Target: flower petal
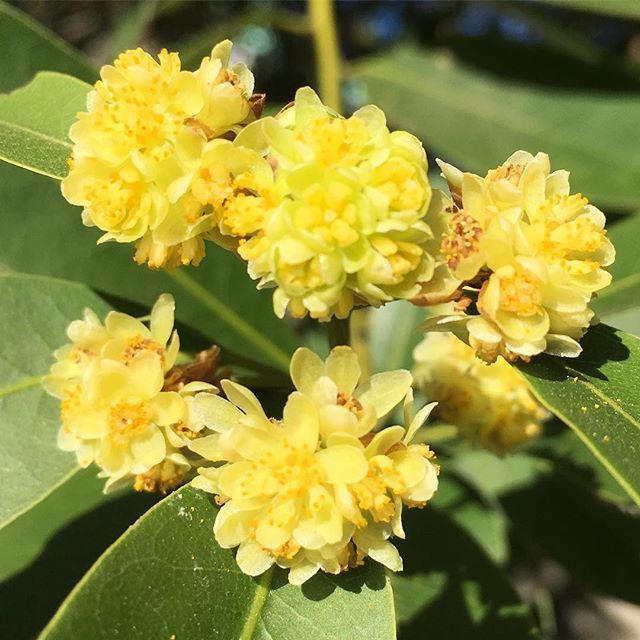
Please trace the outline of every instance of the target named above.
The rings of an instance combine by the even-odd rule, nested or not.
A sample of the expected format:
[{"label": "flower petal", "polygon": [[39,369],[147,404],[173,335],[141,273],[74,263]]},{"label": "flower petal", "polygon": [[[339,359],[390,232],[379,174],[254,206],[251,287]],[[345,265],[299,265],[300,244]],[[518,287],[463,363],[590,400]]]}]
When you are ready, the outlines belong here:
[{"label": "flower petal", "polygon": [[150,325],[150,329],[153,339],[161,345],[166,344],[172,332],[174,321],[175,302],[173,296],[169,294],[162,294],[155,303],[151,312]]},{"label": "flower petal", "polygon": [[326,373],[335,383],[339,391],[350,395],[355,389],[361,374],[361,370],[356,352],[351,348],[347,346],[338,346],[331,351],[326,361]]},{"label": "flower petal", "polygon": [[325,371],[325,367],[323,362],[320,357],[307,348],[301,347],[296,350],[291,358],[290,367],[290,374],[294,385],[298,391],[310,394],[314,384],[318,378],[324,375]]},{"label": "flower petal", "polygon": [[308,452],[312,453],[316,450],[319,436],[319,425],[318,414],[315,405],[308,397],[299,392],[294,392],[289,397],[283,411],[283,418],[285,434],[287,439],[291,444]]},{"label": "flower petal", "polygon": [[363,406],[369,405],[375,408],[377,417],[380,418],[384,416],[403,400],[409,391],[412,384],[412,377],[410,372],[405,370],[397,370],[395,371],[387,372],[376,374],[356,391],[356,396]]},{"label": "flower petal", "polygon": [[330,448],[320,450],[314,455],[315,459],[322,469],[325,475],[327,482],[334,484],[344,483],[347,484],[358,482],[367,475],[368,465],[362,450],[349,445],[337,445]]}]

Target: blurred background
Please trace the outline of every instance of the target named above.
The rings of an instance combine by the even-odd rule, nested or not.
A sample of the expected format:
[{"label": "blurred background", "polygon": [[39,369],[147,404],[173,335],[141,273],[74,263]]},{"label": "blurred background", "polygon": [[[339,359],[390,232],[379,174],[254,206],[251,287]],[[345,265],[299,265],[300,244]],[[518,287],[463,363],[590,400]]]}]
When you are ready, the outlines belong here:
[{"label": "blurred background", "polygon": [[[530,0],[526,1],[340,0],[334,4],[340,59],[340,101],[346,114],[371,101],[385,109],[391,128],[407,129],[423,140],[433,170],[436,156],[482,175],[519,148],[550,153],[553,168],[571,169],[573,191],[580,191],[607,214],[614,236],[626,239],[627,248],[614,267],[614,283],[639,279],[640,257],[634,245],[640,229],[640,159],[640,0]],[[216,42],[227,37],[233,39],[235,62],[246,62],[256,76],[256,90],[268,93],[268,111],[274,112],[293,99],[296,88],[308,84],[318,89],[317,55],[331,55],[313,35],[306,2],[294,0],[139,0],[15,0],[10,2],[87,55],[83,80],[95,81],[94,67],[112,61],[121,50],[139,45],[152,53],[164,47],[180,52],[185,68],[195,68]],[[640,637],[640,608],[597,592],[570,576],[562,565],[535,551],[538,540],[514,537],[509,573],[522,597],[531,604],[548,640],[631,640]],[[606,322],[638,334],[640,330],[639,302],[623,286],[614,285],[597,305]],[[0,92],[15,89],[10,75],[0,75]],[[8,36],[0,46],[1,56],[16,56]],[[619,576],[621,581],[637,581],[637,575]],[[590,563],[590,557],[576,558],[577,563]],[[432,183],[443,186],[436,171]],[[39,68],[48,68],[44,55]]]}]

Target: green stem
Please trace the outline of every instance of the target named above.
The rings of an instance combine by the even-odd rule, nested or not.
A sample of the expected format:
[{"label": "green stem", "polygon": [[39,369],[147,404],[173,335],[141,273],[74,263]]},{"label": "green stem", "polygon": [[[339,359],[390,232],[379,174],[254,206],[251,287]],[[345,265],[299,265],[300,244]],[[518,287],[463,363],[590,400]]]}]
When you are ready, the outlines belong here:
[{"label": "green stem", "polygon": [[350,317],[343,319],[339,319],[334,316],[331,319],[328,326],[328,338],[330,349],[340,345],[350,345]]},{"label": "green stem", "polygon": [[324,103],[339,113],[341,109],[340,80],[341,75],[340,68],[340,56],[334,11],[333,0],[308,0],[309,12],[309,17],[315,48],[317,78],[319,93]]},{"label": "green stem", "polygon": [[181,270],[177,270],[168,274],[196,299],[200,302],[223,322],[246,340],[248,346],[252,346],[266,356],[276,365],[284,371],[288,370],[290,358],[287,354],[243,319],[239,314],[220,300],[211,292]]}]

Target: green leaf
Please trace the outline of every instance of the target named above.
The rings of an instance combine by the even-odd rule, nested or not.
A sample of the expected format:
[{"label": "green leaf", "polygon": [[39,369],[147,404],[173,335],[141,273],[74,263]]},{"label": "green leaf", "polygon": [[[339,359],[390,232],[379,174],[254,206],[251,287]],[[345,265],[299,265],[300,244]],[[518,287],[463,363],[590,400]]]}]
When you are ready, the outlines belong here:
[{"label": "green leaf", "polygon": [[393,126],[406,129],[422,138],[431,152],[444,154],[445,158],[464,169],[483,173],[501,163],[516,150],[544,151],[550,154],[553,167],[570,169],[573,191],[581,191],[600,206],[632,209],[640,204],[640,161],[635,144],[637,123],[640,119],[640,99],[636,94],[614,93],[597,94],[513,84],[465,66],[446,54],[431,53],[409,46],[403,46],[390,53],[365,61],[354,68],[353,76],[363,81],[368,91],[368,99],[383,108]]},{"label": "green leaf", "polygon": [[0,95],[0,159],[41,174],[56,178],[63,178],[68,172],[67,160],[73,148],[67,137],[70,122],[74,120],[78,112],[86,108],[86,96],[90,86],[80,80],[54,72],[41,72],[27,85],[9,94]]},{"label": "green leaf", "polygon": [[471,484],[465,480],[448,474],[443,474],[440,479],[437,493],[429,504],[429,507],[442,511],[466,531],[495,563],[502,565],[508,560],[508,546],[506,520],[497,501],[490,496],[482,494]]},{"label": "green leaf", "polygon": [[519,600],[505,576],[470,535],[443,512],[429,507],[422,511],[412,510],[405,515],[406,542],[397,542],[405,565],[404,573],[392,576],[401,639],[430,637],[453,638],[537,638],[527,606]]},{"label": "green leaf", "polygon": [[604,321],[621,329],[640,334],[640,254],[637,249],[637,239],[640,234],[640,215],[631,215],[624,220],[611,226],[609,236],[616,249],[616,259],[610,269],[613,277],[611,285],[599,292],[593,303],[593,308]]},{"label": "green leaf", "polygon": [[217,510],[209,496],[187,486],[171,495],[148,512],[103,555],[73,591],[43,632],[42,640],[67,639],[71,637],[105,639],[121,635],[131,640],[139,638],[186,638],[193,640],[216,638],[297,640],[301,638],[365,640],[388,640],[396,637],[392,595],[388,580],[380,565],[368,561],[364,567],[339,576],[319,574],[300,588],[288,585],[284,572],[276,570],[254,579],[242,574],[236,565],[233,551],[220,549],[213,539],[212,526]]},{"label": "green leaf", "polygon": [[[112,543],[152,505],[159,499],[156,495],[119,492],[105,496],[102,491],[105,482],[96,477],[96,467],[78,472],[69,480],[27,513],[0,531],[0,600],[3,604],[2,635],[14,638],[34,638],[45,625],[74,586],[108,546]],[[46,588],[34,589],[34,585],[46,585]]]},{"label": "green leaf", "polygon": [[508,516],[515,526],[517,533],[527,541],[529,546],[561,563],[573,577],[590,588],[636,603],[640,603],[640,583],[628,576],[637,576],[640,571],[640,553],[637,546],[640,535],[640,514],[599,499],[578,480],[557,467],[540,476],[535,484],[500,496],[500,500]]},{"label": "green leaf", "polygon": [[[295,344],[292,330],[273,315],[269,292],[258,293],[242,262],[231,254],[209,243],[207,257],[200,268],[179,269],[171,274],[165,271],[151,273],[146,267],[135,267],[131,260],[132,246],[113,243],[96,247],[97,231],[82,228],[79,209],[66,206],[55,184],[35,181],[33,177],[17,174],[0,165],[0,228],[5,236],[14,238],[16,242],[4,244],[0,251],[0,262],[8,269],[43,273],[71,279],[80,279],[96,289],[149,304],[163,291],[175,291],[179,316],[218,343],[241,352],[250,349],[257,359],[287,370],[290,352]],[[75,118],[75,112],[67,108],[46,119],[50,132],[54,131],[52,121],[56,119],[58,140],[64,142],[63,136]],[[90,87],[68,76],[55,76],[58,89],[79,99],[78,84],[88,91]],[[20,237],[24,238],[23,244],[16,241]],[[0,136],[0,156],[2,152],[2,140]],[[59,243],[52,242],[55,237],[59,238]]]},{"label": "green leaf", "polygon": [[48,70],[71,74],[87,82],[93,82],[98,74],[86,58],[63,40],[23,13],[4,2],[0,2],[0,93],[8,92],[26,83],[40,70]]},{"label": "green leaf", "polygon": [[590,329],[582,340],[583,354],[575,359],[538,355],[529,363],[518,366],[527,379],[535,396],[566,424],[570,426],[592,453],[636,503],[640,504],[640,468],[638,461],[640,454],[640,339],[600,323]]},{"label": "green leaf", "polygon": [[619,17],[640,20],[640,6],[636,0],[541,0],[544,2],[578,10]]},{"label": "green leaf", "polygon": [[40,385],[40,378],[48,369],[52,361],[52,352],[65,342],[65,330],[70,321],[81,316],[83,309],[89,305],[99,314],[107,313],[108,306],[85,286],[51,279],[21,275],[0,274],[0,378],[2,385],[0,392],[0,527],[4,526],[37,503],[78,470],[75,456],[57,449],[56,439],[59,426],[59,402],[46,394]]},{"label": "green leaf", "polygon": [[[592,465],[569,465],[563,459],[542,459],[523,453],[500,458],[485,451],[472,451],[458,457],[450,470],[463,476],[499,501],[516,532],[528,551],[535,556],[550,557],[563,565],[576,578],[589,587],[636,603],[640,596],[640,587],[636,581],[627,579],[629,575],[636,575],[640,568],[640,558],[637,541],[640,534],[640,513],[635,509],[631,509],[602,500],[594,493],[600,489],[601,479]],[[565,435],[576,440],[575,435],[567,430]],[[567,450],[567,443],[560,443],[559,448]]]}]

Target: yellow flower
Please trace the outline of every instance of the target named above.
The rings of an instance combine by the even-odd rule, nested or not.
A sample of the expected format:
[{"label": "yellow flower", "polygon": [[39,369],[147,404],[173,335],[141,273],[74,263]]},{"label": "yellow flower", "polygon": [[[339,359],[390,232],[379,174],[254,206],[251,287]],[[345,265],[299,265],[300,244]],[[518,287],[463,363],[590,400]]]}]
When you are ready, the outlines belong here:
[{"label": "yellow flower", "polygon": [[161,51],[157,61],[141,49],[125,51],[114,63],[101,68],[101,78],[87,98],[87,112],[80,113],[69,134],[74,144],[69,173],[62,183],[62,193],[69,202],[83,207],[83,222],[89,226],[96,226],[105,232],[100,241],[136,242],[135,260],[155,268],[200,262],[205,253],[203,236],[218,223],[219,212],[190,193],[190,183],[209,144],[222,136],[234,136],[248,122],[254,119],[253,76],[243,65],[227,68],[231,47],[229,40],[218,44],[195,72],[182,71],[178,54]]},{"label": "yellow flower", "polygon": [[276,119],[268,118],[249,126],[241,134],[242,142],[261,150],[267,149],[275,167],[276,205],[266,218],[265,228],[239,249],[240,255],[249,262],[249,274],[261,279],[260,286],[275,286],[274,309],[280,318],[288,308],[295,317],[307,315],[325,320],[332,316],[346,317],[354,305],[370,304],[376,306],[397,298],[410,298],[420,290],[419,282],[431,278],[434,258],[424,249],[432,231],[424,220],[431,194],[427,173],[426,154],[418,140],[406,132],[389,132],[383,112],[373,106],[364,107],[347,119],[333,115],[310,88],[303,88],[297,92],[294,106],[283,111]]},{"label": "yellow flower", "polygon": [[178,483],[195,458],[186,446],[203,426],[196,423],[191,414],[190,403],[192,394],[215,391],[211,385],[200,383],[187,384],[179,391],[163,391],[165,376],[174,366],[179,347],[178,335],[173,329],[174,300],[166,293],[158,299],[152,310],[149,327],[125,313],[109,312],[103,325],[92,310],[86,310],[84,319],[72,322],[66,332],[72,342],[55,352],[56,362],[42,382],[48,392],[61,400],[61,427],[57,441],[61,449],[75,452],[80,465],[86,467],[94,461],[101,470],[100,477],[107,478],[106,491],[137,477],[136,486],[143,489],[153,488],[164,491]]},{"label": "yellow flower", "polygon": [[214,433],[192,441],[191,450],[213,462],[228,461],[223,466],[199,468],[199,476],[191,482],[194,486],[215,494],[222,507],[216,518],[213,534],[224,549],[238,547],[236,559],[241,570],[248,575],[259,575],[274,564],[289,569],[289,582],[300,585],[320,570],[335,574],[362,563],[367,555],[395,571],[402,569],[401,559],[389,539],[393,535],[404,537],[401,522],[402,505],[423,506],[437,489],[437,468],[431,461],[433,455],[426,445],[411,445],[410,440],[426,418],[432,406],[425,407],[413,418],[408,429],[396,426],[358,438],[348,431],[334,431],[322,438],[321,421],[316,401],[298,390],[289,396],[281,420],[268,419],[257,398],[246,388],[226,380],[221,383],[228,400],[216,396],[196,397],[206,424]]},{"label": "yellow flower", "polygon": [[415,365],[413,373],[417,388],[430,398],[438,402],[437,414],[440,419],[459,428],[460,435],[471,443],[480,445],[498,454],[503,454],[541,433],[541,423],[550,416],[533,398],[526,383],[514,368],[501,357],[495,363],[487,365],[476,358],[474,350],[450,334],[432,334],[424,339],[414,350]]},{"label": "yellow flower", "polygon": [[54,354],[56,361],[52,366],[48,375],[44,377],[43,384],[48,392],[56,397],[61,398],[67,385],[79,383],[85,370],[90,363],[102,358],[106,358],[127,364],[137,355],[146,351],[157,354],[164,374],[174,366],[179,349],[179,340],[177,332],[173,330],[175,302],[171,295],[163,294],[158,298],[151,312],[149,328],[135,318],[120,312],[112,311],[107,314],[104,326],[92,309],[85,309],[84,319],[71,322],[67,330],[67,335],[71,342],[56,350]]},{"label": "yellow flower", "polygon": [[455,316],[430,319],[421,326],[426,330],[452,331],[475,348],[479,356],[491,363],[499,354],[509,360],[526,359],[543,351],[555,355],[574,357],[581,352],[579,341],[595,315],[588,306],[594,294],[609,284],[612,276],[605,270],[614,260],[615,250],[606,236],[604,215],[579,193],[571,196],[567,171],[551,172],[548,155],[541,153],[534,156],[520,150],[484,178],[460,171],[445,163],[439,163],[451,189],[453,201],[441,194],[434,197],[432,215],[436,236],[440,236],[439,262],[433,280],[422,287],[422,303],[460,300],[458,308],[465,309],[474,301],[480,316]]},{"label": "yellow flower", "polygon": [[412,380],[409,371],[401,370],[376,374],[359,385],[361,370],[357,355],[354,350],[347,346],[338,346],[333,349],[325,362],[307,348],[299,348],[292,357],[290,368],[291,377],[296,389],[311,398],[317,407],[319,416],[321,437],[325,440],[334,432],[347,433],[359,439],[373,429],[379,419],[383,418],[410,393]]}]

